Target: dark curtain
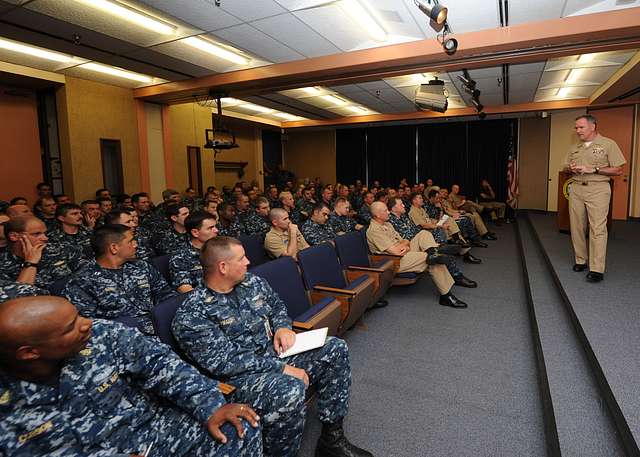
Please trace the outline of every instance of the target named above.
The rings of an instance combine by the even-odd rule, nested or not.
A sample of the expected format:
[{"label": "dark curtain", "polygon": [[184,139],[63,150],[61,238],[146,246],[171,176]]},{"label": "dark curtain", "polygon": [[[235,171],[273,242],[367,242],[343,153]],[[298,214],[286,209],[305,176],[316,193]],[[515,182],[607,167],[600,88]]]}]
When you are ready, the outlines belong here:
[{"label": "dark curtain", "polygon": [[365,183],[366,175],[366,152],[365,129],[355,128],[351,129],[336,129],[336,174],[338,183],[352,184],[358,179]]},{"label": "dark curtain", "polygon": [[264,179],[266,190],[271,185],[278,185],[277,181],[276,170],[279,165],[282,165],[282,144],[281,133],[277,131],[265,129],[262,132],[263,158],[263,165],[266,172]]},{"label": "dark curtain", "polygon": [[415,125],[403,126],[367,128],[367,155],[369,170],[369,178],[370,182],[377,180],[384,186],[397,186],[402,178],[406,178],[410,183],[415,181]]},{"label": "dark curtain", "polygon": [[431,177],[435,184],[449,188],[454,184],[460,184],[462,195],[475,198],[479,192],[480,179],[487,178],[491,184],[499,201],[505,201],[507,185],[506,180],[507,160],[516,142],[517,120],[497,120],[423,125],[418,127],[419,145],[419,177],[423,181]]}]

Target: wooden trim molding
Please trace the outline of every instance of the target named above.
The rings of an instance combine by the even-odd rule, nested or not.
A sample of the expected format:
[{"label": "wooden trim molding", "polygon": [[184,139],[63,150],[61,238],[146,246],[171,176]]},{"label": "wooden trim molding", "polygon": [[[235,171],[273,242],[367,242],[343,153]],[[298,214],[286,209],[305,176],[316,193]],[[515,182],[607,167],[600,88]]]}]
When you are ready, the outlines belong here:
[{"label": "wooden trim molding", "polygon": [[147,129],[146,115],[144,101],[136,98],[135,103],[137,124],[140,173],[141,190],[144,192],[150,192],[150,183],[149,160]]}]

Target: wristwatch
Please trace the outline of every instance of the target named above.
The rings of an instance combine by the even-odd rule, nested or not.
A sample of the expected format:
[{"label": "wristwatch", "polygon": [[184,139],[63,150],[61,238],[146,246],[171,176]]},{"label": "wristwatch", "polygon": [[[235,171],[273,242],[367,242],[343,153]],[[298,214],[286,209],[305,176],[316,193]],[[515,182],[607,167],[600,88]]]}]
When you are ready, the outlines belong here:
[{"label": "wristwatch", "polygon": [[26,261],[22,263],[22,268],[27,268],[32,267],[36,268],[38,267],[38,263],[35,263]]},{"label": "wristwatch", "polygon": [[594,166],[595,170],[594,173],[597,174],[599,173],[599,169],[601,168],[595,167]]}]

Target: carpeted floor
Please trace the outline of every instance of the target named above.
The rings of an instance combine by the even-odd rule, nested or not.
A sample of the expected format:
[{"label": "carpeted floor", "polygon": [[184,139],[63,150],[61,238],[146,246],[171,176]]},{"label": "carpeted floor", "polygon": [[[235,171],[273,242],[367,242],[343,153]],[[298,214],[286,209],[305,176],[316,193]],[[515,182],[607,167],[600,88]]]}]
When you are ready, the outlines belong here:
[{"label": "carpeted floor", "polygon": [[[389,294],[390,306],[367,313],[364,327],[351,330],[345,337],[350,347],[353,375],[351,406],[345,428],[350,439],[373,452],[376,457],[483,457],[544,456],[545,448],[541,407],[521,270],[513,227],[506,225],[496,230],[500,239],[490,243],[489,249],[474,249],[474,254],[483,259],[482,266],[462,264],[466,275],[480,284],[478,289],[454,288],[454,293],[469,303],[469,309],[459,310],[438,306],[436,289],[427,275],[417,284],[406,288],[393,288]],[[310,411],[300,456],[312,456],[320,427],[314,413]]]},{"label": "carpeted floor", "polygon": [[640,385],[637,381],[640,375],[640,314],[638,310],[640,303],[640,237],[640,223],[614,221],[608,244],[607,267],[604,281],[596,284],[586,282],[584,273],[576,273],[571,270],[574,260],[570,237],[557,231],[554,214],[530,214],[530,219],[540,238],[608,381],[611,388],[633,434],[636,442],[640,442]]}]

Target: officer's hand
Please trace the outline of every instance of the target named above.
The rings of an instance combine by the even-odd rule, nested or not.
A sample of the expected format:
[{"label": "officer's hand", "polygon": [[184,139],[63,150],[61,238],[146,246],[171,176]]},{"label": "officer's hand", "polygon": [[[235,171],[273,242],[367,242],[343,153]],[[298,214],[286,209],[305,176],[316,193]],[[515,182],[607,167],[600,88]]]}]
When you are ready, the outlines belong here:
[{"label": "officer's hand", "polygon": [[298,230],[298,226],[296,224],[290,223],[289,225],[289,229],[288,229],[290,233],[296,233]]},{"label": "officer's hand", "polygon": [[44,243],[33,247],[31,241],[27,235],[22,235],[20,241],[22,248],[25,261],[37,264],[41,260],[42,252],[46,245]]},{"label": "officer's hand", "polygon": [[90,229],[94,229],[96,222],[96,218],[87,214],[86,213],[85,218],[87,225]]},{"label": "officer's hand", "polygon": [[243,404],[232,403],[230,404],[225,404],[214,412],[207,422],[207,427],[209,432],[214,439],[219,442],[225,444],[227,443],[227,438],[222,432],[220,427],[229,421],[235,427],[240,438],[244,438],[244,430],[243,425],[239,418],[244,418],[254,428],[258,426],[258,422],[260,418],[254,410],[250,406]]},{"label": "officer's hand", "polygon": [[280,328],[275,333],[273,342],[275,351],[278,355],[288,350],[295,343],[296,335],[291,329],[285,328]]},{"label": "officer's hand", "polygon": [[302,380],[305,384],[305,388],[309,386],[309,379],[307,374],[305,370],[291,366],[292,365],[285,365],[283,372],[284,374],[295,377]]}]

